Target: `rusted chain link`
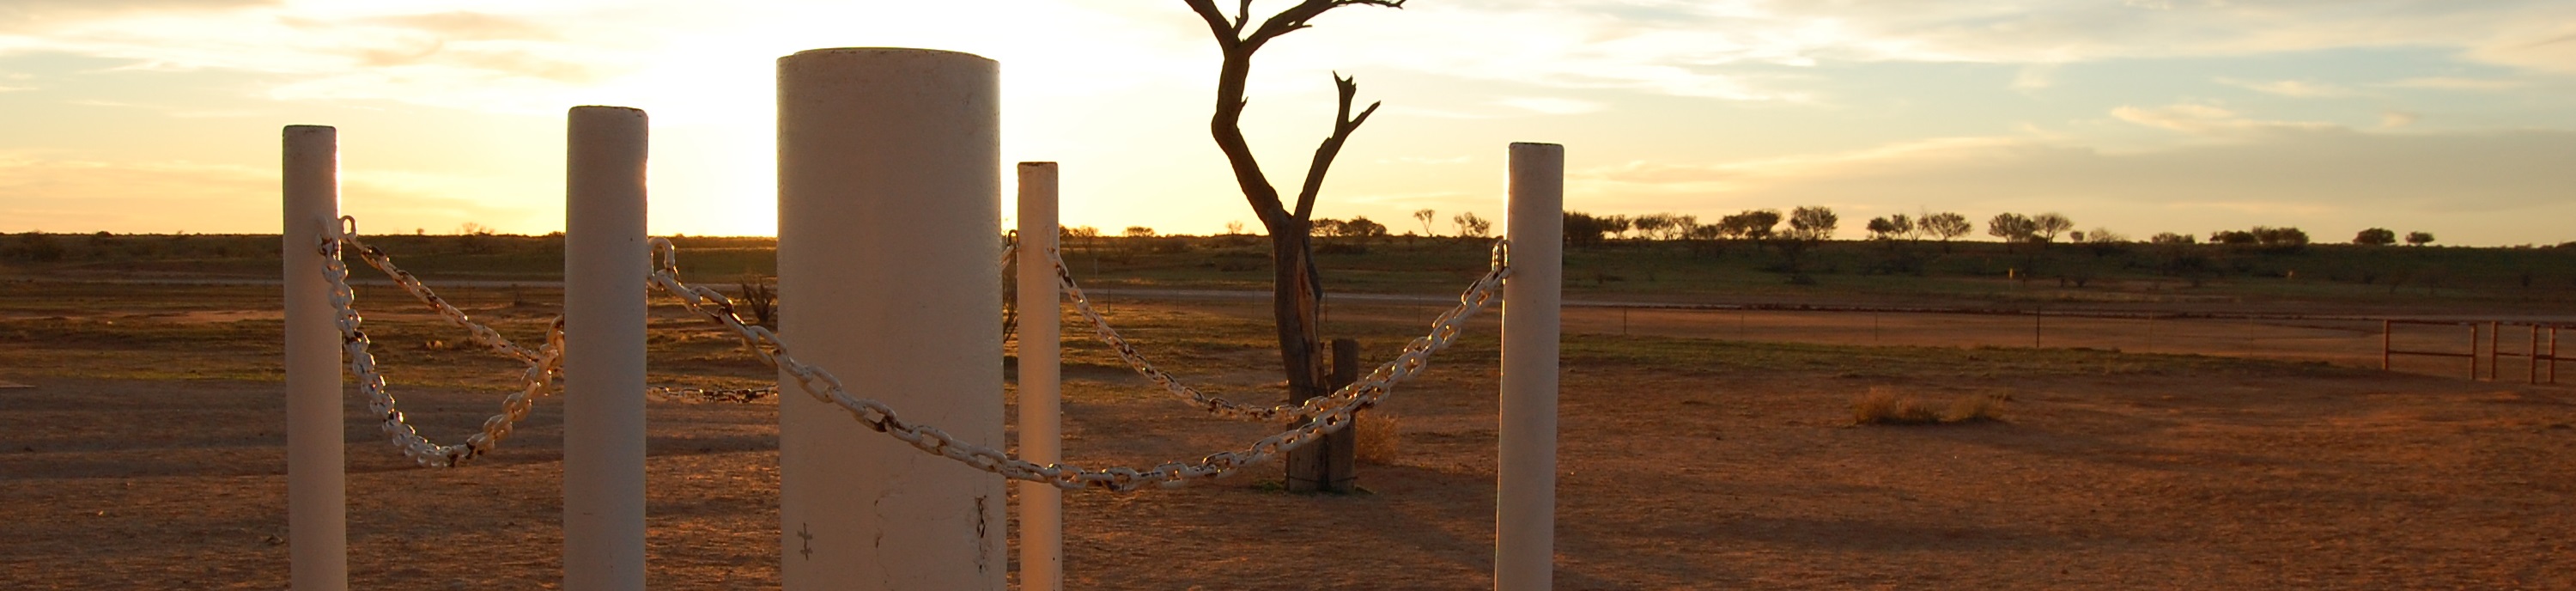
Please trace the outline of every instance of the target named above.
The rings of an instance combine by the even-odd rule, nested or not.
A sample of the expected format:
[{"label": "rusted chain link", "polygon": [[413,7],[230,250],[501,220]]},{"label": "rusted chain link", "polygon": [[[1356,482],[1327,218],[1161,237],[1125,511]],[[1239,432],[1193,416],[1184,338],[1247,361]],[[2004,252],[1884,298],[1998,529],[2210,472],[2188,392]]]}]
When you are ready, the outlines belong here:
[{"label": "rusted chain link", "polygon": [[1332,395],[1310,400],[1309,404],[1331,404],[1306,415],[1314,420],[1258,440],[1243,449],[1216,452],[1196,462],[1170,462],[1142,470],[1131,468],[1086,469],[1070,464],[1038,464],[1022,460],[995,448],[962,441],[936,427],[905,422],[886,403],[853,395],[836,375],[797,360],[773,331],[743,322],[728,299],[714,289],[684,284],[677,276],[676,250],[668,240],[655,238],[653,284],[681,299],[684,306],[735,332],[757,357],[789,374],[803,391],[820,401],[840,406],[865,426],[904,441],[922,451],[1012,479],[1049,484],[1062,489],[1138,490],[1147,487],[1178,488],[1213,480],[1268,461],[1323,436],[1348,427],[1356,410],[1376,403],[1387,395],[1394,383],[1426,369],[1429,355],[1451,343],[1461,331],[1460,325],[1499,296],[1499,287],[1509,274],[1506,243],[1497,242],[1492,269],[1461,295],[1461,306],[1441,315],[1430,333],[1407,344],[1404,354]]},{"label": "rusted chain link", "polygon": [[[1091,326],[1095,337],[1104,343],[1135,372],[1189,404],[1216,416],[1249,420],[1272,421],[1313,417],[1326,405],[1336,403],[1343,393],[1310,399],[1302,403],[1270,406],[1249,405],[1206,394],[1181,382],[1149,361],[1095,310],[1086,294],[1078,285],[1056,250],[1047,252],[1062,289],[1077,311]],[[1481,309],[1494,294],[1485,293],[1498,286],[1502,277],[1508,275],[1506,242],[1498,240],[1493,247],[1493,256],[1488,275],[1470,286],[1457,305],[1434,321],[1434,335],[1444,330],[1455,333],[1454,322]],[[1394,363],[1405,363],[1405,355],[1415,355],[1414,345],[1410,344]],[[1412,374],[1407,371],[1397,381]]]},{"label": "rusted chain link", "polygon": [[[371,412],[382,417],[380,430],[412,461],[425,467],[452,467],[490,451],[511,434],[515,424],[527,416],[537,398],[560,392],[559,376],[563,341],[563,319],[555,317],[546,333],[546,344],[534,351],[518,346],[444,301],[412,275],[395,267],[390,256],[356,238],[355,218],[343,217],[340,235],[320,237],[318,247],[324,259],[322,272],[330,285],[330,296],[349,369],[357,378],[360,389],[369,398]],[[502,412],[484,420],[481,430],[461,444],[442,445],[429,441],[407,422],[369,350],[372,342],[363,329],[363,319],[354,309],[355,295],[347,280],[349,271],[342,259],[344,243],[370,265],[392,277],[398,285],[434,309],[451,324],[467,329],[476,343],[519,360],[527,366],[521,377],[521,389],[504,398]]]}]

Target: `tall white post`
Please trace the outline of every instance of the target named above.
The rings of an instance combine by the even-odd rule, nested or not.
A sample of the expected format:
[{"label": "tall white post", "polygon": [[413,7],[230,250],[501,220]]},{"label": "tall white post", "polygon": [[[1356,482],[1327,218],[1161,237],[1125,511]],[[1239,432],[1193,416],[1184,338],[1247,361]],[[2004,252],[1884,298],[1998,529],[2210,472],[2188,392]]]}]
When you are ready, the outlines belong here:
[{"label": "tall white post", "polygon": [[[908,423],[938,425],[962,441],[997,447],[1003,444],[1000,297],[998,64],[971,54],[917,49],[854,48],[805,51],[779,59],[779,264],[782,339],[800,359],[838,375],[854,395],[889,403]],[[784,590],[1001,590],[1007,569],[1005,488],[1000,477],[920,452],[854,421],[850,411],[792,392],[779,408],[783,584]]]},{"label": "tall white post", "polygon": [[1495,586],[1498,591],[1542,591],[1552,588],[1562,268],[1563,214],[1563,146],[1553,144],[1515,143],[1509,147],[1509,199],[1507,221],[1512,276],[1505,282],[1503,314]]},{"label": "tall white post", "polygon": [[284,348],[290,587],[302,591],[334,591],[347,589],[344,426],[342,400],[341,343],[319,246],[339,235],[336,128],[325,126],[294,125],[283,128],[283,227]]},{"label": "tall white post", "polygon": [[643,111],[626,107],[580,106],[568,113],[566,193],[563,514],[564,540],[564,588],[568,591],[640,591],[645,588],[646,436],[645,378],[646,294],[643,282],[651,270],[646,242],[648,119]]},{"label": "tall white post", "polygon": [[[1058,245],[1058,164],[1051,162],[1022,162],[1018,168],[1018,270],[1016,279],[1018,347],[1019,451],[1023,459],[1042,464],[1061,462],[1061,327],[1060,288],[1050,254]],[[1020,588],[1024,591],[1059,591],[1063,583],[1062,490],[1043,483],[1020,482]]]}]

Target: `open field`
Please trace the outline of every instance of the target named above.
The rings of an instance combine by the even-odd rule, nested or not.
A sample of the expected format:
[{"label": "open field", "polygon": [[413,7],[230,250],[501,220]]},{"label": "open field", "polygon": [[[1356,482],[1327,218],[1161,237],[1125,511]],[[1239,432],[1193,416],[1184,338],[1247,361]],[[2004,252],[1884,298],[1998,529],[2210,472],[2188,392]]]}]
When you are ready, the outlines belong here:
[{"label": "open field", "polygon": [[[2554,315],[2576,319],[2576,247],[2501,248],[2393,247],[2317,244],[2290,251],[2207,244],[2008,245],[1991,242],[1836,241],[1819,243],[1793,259],[1779,243],[1621,240],[1566,252],[1568,297],[1582,300],[1700,304],[1899,306],[1981,310],[2082,310],[2136,312],[2478,316]],[[275,235],[22,235],[0,236],[0,279],[275,280],[279,270]],[[1076,276],[1091,287],[1266,291],[1269,281],[1267,244],[1258,236],[1067,239],[1065,259]],[[1484,239],[1383,237],[1374,239],[1326,238],[1318,243],[1318,259],[1327,293],[1447,295],[1483,270],[1490,244]],[[416,236],[388,227],[365,239],[395,255],[404,267],[434,281],[548,282],[561,280],[561,236]],[[692,278],[710,283],[775,274],[774,239],[758,237],[676,237],[683,266]],[[41,258],[29,242],[50,244]]]},{"label": "open field", "polygon": [[[2117,320],[2042,329],[2043,348],[2028,348],[2028,317],[1825,314],[1801,312],[1573,309],[1567,322],[1559,588],[2564,588],[2576,585],[2576,463],[2576,389],[2355,369],[2348,329],[2278,321],[2203,328],[2173,320],[2156,347],[2107,347],[2077,339],[2117,333]],[[286,574],[274,287],[0,282],[0,378],[38,386],[0,392],[0,515],[20,542],[0,546],[0,588],[279,588]],[[1362,466],[1363,495],[1309,497],[1276,492],[1274,472],[1184,491],[1068,496],[1069,575],[1074,588],[1459,589],[1490,587],[1495,342],[1490,317],[1380,411],[1402,417],[1400,452],[1390,464]],[[559,578],[560,414],[549,400],[503,449],[467,469],[410,470],[379,437],[354,394],[348,404],[353,579],[358,588],[537,588]],[[657,402],[651,406],[652,582],[657,589],[744,589],[776,585],[775,405]],[[1126,372],[1102,346],[1068,339],[1068,456],[1089,464],[1144,464],[1197,455],[1261,435],[1265,427],[1200,417]],[[459,339],[390,289],[360,288],[361,302],[407,411],[434,439],[460,437],[494,409],[510,367],[496,356],[437,343]],[[1265,307],[1248,300],[1111,301],[1112,318],[1151,356],[1186,379],[1224,393],[1275,392]],[[654,384],[748,385],[768,374],[718,335],[666,306],[654,310]],[[1923,427],[1851,426],[1850,403],[1874,389],[1928,397],[1986,396],[2006,399],[2002,422]],[[1328,333],[1357,337],[1380,356],[1427,318],[1436,304],[1340,303],[1327,310]],[[450,298],[524,339],[557,311],[549,288],[447,289]],[[2253,334],[2267,360],[2196,347],[2232,330]],[[2426,373],[2457,375],[2431,360]]]}]

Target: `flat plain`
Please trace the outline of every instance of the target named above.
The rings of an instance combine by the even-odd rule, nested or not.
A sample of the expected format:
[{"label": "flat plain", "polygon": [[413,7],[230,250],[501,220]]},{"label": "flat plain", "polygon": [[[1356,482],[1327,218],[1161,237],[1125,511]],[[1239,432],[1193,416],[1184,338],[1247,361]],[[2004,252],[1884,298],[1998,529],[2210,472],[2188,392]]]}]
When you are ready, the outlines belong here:
[{"label": "flat plain", "polygon": [[[1805,588],[2576,588],[2576,389],[2524,383],[2522,362],[2507,359],[2495,381],[2471,380],[2448,360],[2403,360],[2400,373],[2377,370],[2375,326],[2307,320],[2039,318],[2020,316],[1602,307],[1570,310],[1565,344],[1557,584],[1564,589]],[[281,588],[287,578],[277,300],[274,286],[50,280],[0,281],[0,378],[36,387],[0,391],[0,512],[13,542],[0,545],[0,588]],[[1068,495],[1069,586],[1088,589],[1490,588],[1496,344],[1491,315],[1376,412],[1400,419],[1394,457],[1362,466],[1362,494],[1309,496],[1280,492],[1275,469],[1183,491]],[[553,588],[560,576],[560,413],[548,400],[500,450],[464,468],[412,469],[383,441],[354,391],[347,401],[352,575],[356,588]],[[655,589],[775,588],[779,549],[774,403],[651,402],[651,582]],[[1238,446],[1273,427],[1204,417],[1137,378],[1078,326],[1067,325],[1067,456],[1088,466],[1153,464]],[[406,412],[432,439],[459,439],[494,410],[514,372],[390,288],[361,287],[361,305]],[[1249,399],[1279,395],[1264,304],[1227,298],[1104,299],[1114,322],[1154,360],[1204,388]],[[657,299],[652,340],[653,383],[688,386],[762,385],[769,372],[716,330]],[[2004,400],[2003,420],[1938,426],[1855,426],[1850,406],[1872,390],[1941,399],[1973,395]],[[1329,304],[1328,333],[1362,339],[1365,359],[1385,356],[1438,311],[1438,303],[1357,300]],[[514,338],[529,339],[559,310],[560,292],[545,286],[450,288],[443,293]],[[2474,309],[2556,316],[2565,303],[2520,304],[2509,294],[2460,296]],[[2411,299],[2389,304],[2322,306],[2325,313],[2453,310]],[[2432,348],[2461,339],[2444,333],[2409,336]],[[1169,287],[1135,272],[1123,287]],[[2259,298],[2246,309],[2302,307]]]}]

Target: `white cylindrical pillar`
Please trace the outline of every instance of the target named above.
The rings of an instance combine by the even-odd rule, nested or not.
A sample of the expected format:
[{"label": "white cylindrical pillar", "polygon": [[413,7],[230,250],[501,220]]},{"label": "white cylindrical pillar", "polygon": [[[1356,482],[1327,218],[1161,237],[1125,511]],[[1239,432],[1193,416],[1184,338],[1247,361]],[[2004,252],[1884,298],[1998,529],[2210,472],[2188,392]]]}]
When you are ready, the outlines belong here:
[{"label": "white cylindrical pillar", "polygon": [[[800,359],[838,375],[854,395],[884,401],[908,423],[939,426],[961,441],[997,447],[1003,444],[1000,305],[998,64],[964,53],[912,49],[856,48],[805,51],[779,59],[779,291],[782,339]],[[1005,492],[1001,478],[914,449],[859,424],[848,411],[806,395],[790,394],[779,408],[783,584],[785,590],[1001,590],[1007,570]]]},{"label": "white cylindrical pillar", "polygon": [[[1018,165],[1018,269],[1016,280],[1018,342],[1019,452],[1023,459],[1041,464],[1061,463],[1061,290],[1050,254],[1058,248],[1058,164],[1051,162],[1023,162]],[[1062,490],[1044,483],[1020,482],[1020,588],[1024,591],[1056,591],[1063,588]]]},{"label": "white cylindrical pillar", "polygon": [[1509,197],[1507,225],[1512,273],[1504,288],[1498,451],[1497,539],[1495,584],[1498,591],[1541,591],[1552,588],[1562,270],[1563,214],[1563,146],[1553,144],[1515,143],[1509,146]]},{"label": "white cylindrical pillar", "polygon": [[645,378],[646,296],[644,281],[651,269],[646,241],[648,118],[641,109],[581,105],[568,113],[566,198],[563,493],[564,587],[567,591],[641,590],[645,588],[646,436]]},{"label": "white cylindrical pillar", "polygon": [[282,229],[286,432],[290,575],[290,588],[307,591],[347,589],[344,422],[342,408],[342,344],[319,246],[339,235],[336,128],[325,126],[294,125],[283,128],[283,222]]}]

